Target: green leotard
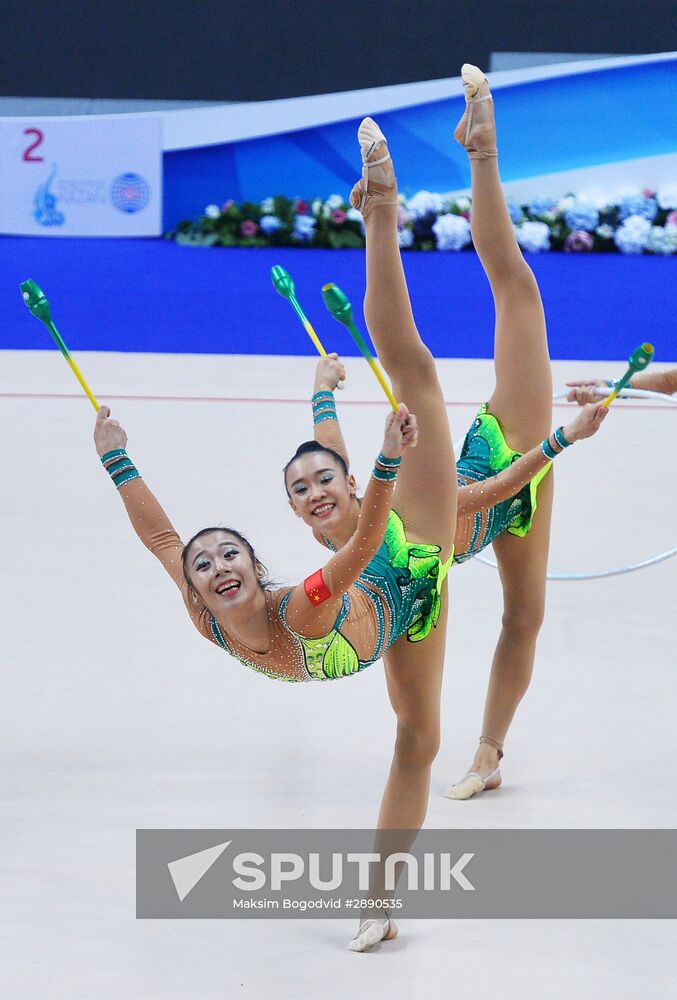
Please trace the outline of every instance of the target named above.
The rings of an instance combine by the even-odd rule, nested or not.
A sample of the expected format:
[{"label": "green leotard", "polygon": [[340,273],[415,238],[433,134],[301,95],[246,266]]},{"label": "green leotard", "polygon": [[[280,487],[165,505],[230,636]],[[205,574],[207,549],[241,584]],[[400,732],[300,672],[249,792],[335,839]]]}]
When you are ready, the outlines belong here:
[{"label": "green leotard", "polygon": [[[472,482],[484,481],[498,474],[523,455],[508,446],[497,418],[488,411],[486,402],[480,409],[465,439],[457,465],[457,475],[459,486],[465,486]],[[479,511],[474,514],[474,532],[467,552],[456,553],[455,562],[462,563],[482,550],[504,531],[522,537],[530,531],[537,506],[537,492],[539,484],[550,468],[549,463],[525,486],[513,497],[500,502],[486,511]],[[487,517],[483,522],[483,512]]]}]

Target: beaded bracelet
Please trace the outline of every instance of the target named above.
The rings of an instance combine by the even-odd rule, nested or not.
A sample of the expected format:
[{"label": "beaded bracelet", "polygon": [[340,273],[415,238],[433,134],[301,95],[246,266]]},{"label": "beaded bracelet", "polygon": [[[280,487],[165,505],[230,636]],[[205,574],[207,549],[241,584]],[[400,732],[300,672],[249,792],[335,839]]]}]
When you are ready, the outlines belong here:
[{"label": "beaded bracelet", "polygon": [[313,395],[312,399],[313,421],[315,425],[326,420],[337,420],[337,415],[334,397],[333,393],[328,391],[321,391]]},{"label": "beaded bracelet", "polygon": [[110,476],[118,490],[126,483],[141,477],[139,472],[127,454],[126,449],[114,449],[101,456],[101,460],[102,464]]},{"label": "beaded bracelet", "polygon": [[564,435],[563,429],[562,425],[553,432],[553,436],[556,442],[562,450],[565,448],[570,446],[573,442],[568,441]]},{"label": "beaded bracelet", "polygon": [[541,449],[546,458],[551,460],[555,458],[559,453],[555,451],[552,447],[548,437],[541,444]]},{"label": "beaded bracelet", "polygon": [[388,469],[397,469],[401,465],[402,457],[390,458],[384,456],[383,453],[380,452],[376,460],[378,464]]},{"label": "beaded bracelet", "polygon": [[401,457],[395,458],[388,458],[379,452],[372,475],[377,480],[383,482],[391,482],[396,479],[402,459]]},{"label": "beaded bracelet", "polygon": [[[553,432],[551,436],[545,439],[540,446],[542,451],[546,458],[552,460],[566,448],[570,446],[572,442],[568,441],[565,436],[563,431],[563,427],[559,427]],[[553,438],[560,451],[556,451],[550,442],[550,438]]]},{"label": "beaded bracelet", "polygon": [[397,477],[397,470],[385,471],[376,466],[375,466],[372,474],[373,478],[383,482],[393,482]]}]

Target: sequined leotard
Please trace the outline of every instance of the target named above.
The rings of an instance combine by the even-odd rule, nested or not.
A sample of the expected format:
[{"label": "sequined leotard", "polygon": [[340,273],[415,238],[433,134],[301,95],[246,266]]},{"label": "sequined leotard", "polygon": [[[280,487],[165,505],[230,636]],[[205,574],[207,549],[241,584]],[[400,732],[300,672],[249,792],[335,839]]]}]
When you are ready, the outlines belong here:
[{"label": "sequined leotard", "polygon": [[[441,567],[436,546],[403,545],[396,518],[389,517],[385,541],[359,580],[342,595],[342,606],[331,631],[320,638],[310,638],[297,634],[287,622],[287,609],[294,587],[266,591],[269,626],[269,650],[264,653],[254,651],[227,633],[208,609],[191,594],[183,576],[182,563],[183,543],[157,500],[142,479],[124,484],[120,492],[132,524],[143,543],[157,557],[179,588],[192,622],[203,637],[220,646],[250,668],[271,678],[293,682],[334,679],[358,672],[379,658],[399,636],[408,630],[413,641],[425,637],[438,620],[440,604],[439,590],[448,566]],[[397,566],[392,565],[389,552],[396,556]]]},{"label": "sequined leotard", "polygon": [[455,538],[455,562],[461,563],[478,553],[504,531],[523,537],[530,531],[537,506],[537,492],[539,484],[550,468],[549,463],[530,479],[525,475],[521,483],[513,484],[508,496],[500,485],[500,480],[491,481],[523,455],[508,446],[497,418],[488,412],[487,404],[483,404],[465,439],[457,465],[457,479],[459,487],[472,487],[474,492],[481,494],[482,503],[470,514],[463,514],[463,505],[460,501]]}]

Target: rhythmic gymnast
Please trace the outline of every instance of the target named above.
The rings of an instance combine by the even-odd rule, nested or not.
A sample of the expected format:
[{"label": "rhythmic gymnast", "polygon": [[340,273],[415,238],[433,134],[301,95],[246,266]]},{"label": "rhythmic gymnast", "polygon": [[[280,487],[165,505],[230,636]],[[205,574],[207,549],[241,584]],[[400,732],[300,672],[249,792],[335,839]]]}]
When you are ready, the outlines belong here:
[{"label": "rhythmic gymnast", "polygon": [[[665,395],[674,395],[677,391],[677,367],[663,372],[650,370],[637,373],[627,384],[627,388],[661,393]],[[595,391],[596,387],[613,388],[614,384],[613,380],[595,379],[571,381],[566,383],[570,390],[567,396],[568,401],[576,402],[580,405],[592,403],[599,399],[599,395]]]},{"label": "rhythmic gymnast", "polygon": [[[94,434],[97,453],[118,489],[132,525],[142,542],[158,559],[179,588],[191,620],[203,637],[217,644],[241,662],[269,677],[292,682],[333,679],[356,673],[386,653],[399,663],[403,643],[407,644],[408,668],[422,670],[430,665],[408,651],[422,649],[421,639],[438,626],[427,642],[433,645],[440,668],[444,649],[443,585],[451,560],[442,561],[438,543],[427,543],[416,533],[410,542],[399,536],[396,565],[379,555],[390,513],[392,495],[403,452],[417,439],[416,417],[402,404],[387,418],[384,440],[351,537],[326,565],[297,586],[275,589],[265,583],[265,571],[246,538],[232,528],[203,528],[184,546],[156,498],[149,490],[126,451],[127,434],[104,405],[98,411]],[[399,802],[396,793],[401,781],[391,774],[390,795],[384,802],[381,827],[409,830],[410,823],[421,825],[427,801],[427,787],[416,789],[414,812],[408,799]],[[398,930],[386,919],[370,922],[367,932],[350,944],[353,950],[363,950],[384,937],[394,937]],[[432,506],[443,525],[451,525],[455,512],[455,483],[440,490],[439,502]],[[436,537],[451,551],[449,527]],[[428,528],[425,512],[419,512],[423,532]],[[454,461],[451,441],[447,460]],[[374,884],[378,899],[385,894]],[[400,474],[406,480],[406,461]],[[408,774],[400,779],[408,785]]]},{"label": "rhythmic gymnast", "polygon": [[[468,150],[472,177],[474,243],[491,284],[496,310],[495,349],[496,389],[481,409],[465,440],[456,472],[449,452],[447,419],[442,420],[436,379],[431,370],[432,359],[420,339],[412,313],[397,239],[397,188],[393,165],[383,134],[371,119],[365,119],[358,132],[363,162],[363,178],[351,193],[351,203],[363,213],[366,237],[367,288],[364,308],[366,322],[396,397],[410,400],[420,420],[421,444],[409,456],[396,488],[388,528],[389,536],[415,538],[416,520],[433,504],[452,476],[459,486],[454,528],[455,562],[463,562],[492,542],[497,556],[504,594],[503,628],[495,654],[478,750],[466,778],[445,793],[451,798],[465,798],[501,784],[499,767],[506,732],[531,677],[536,641],[543,615],[552,494],[551,460],[568,445],[596,433],[608,411],[600,405],[587,406],[572,423],[551,433],[552,383],[543,310],[536,282],[517,245],[500,184],[492,103],[487,81],[476,67],[465,65],[462,72],[467,108],[453,135]],[[351,538],[361,510],[331,391],[346,374],[335,354],[318,363],[313,401],[315,441],[302,444],[284,472],[291,509],[311,527],[317,540],[338,552]],[[391,793],[411,803],[412,828],[422,822],[431,766],[438,747],[439,698],[443,659],[440,633],[417,649],[403,644],[384,655],[389,695],[398,720],[398,738],[379,823],[388,818]],[[426,409],[431,385],[435,387],[432,415]],[[426,796],[416,797],[417,783],[426,788]]]}]

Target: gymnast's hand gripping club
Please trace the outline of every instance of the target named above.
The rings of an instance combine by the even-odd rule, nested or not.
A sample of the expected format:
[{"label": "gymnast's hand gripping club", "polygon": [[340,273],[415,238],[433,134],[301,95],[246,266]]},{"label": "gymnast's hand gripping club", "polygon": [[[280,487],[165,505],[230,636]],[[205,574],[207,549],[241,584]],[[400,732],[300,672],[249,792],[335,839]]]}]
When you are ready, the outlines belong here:
[{"label": "gymnast's hand gripping club", "polygon": [[97,413],[100,406],[71,355],[69,350],[52,321],[50,305],[43,292],[34,280],[30,279],[20,283],[20,288],[24,302],[34,316],[40,320],[47,328]]},{"label": "gymnast's hand gripping club", "polygon": [[653,359],[654,353],[654,347],[649,343],[644,343],[631,354],[628,360],[629,367],[623,376],[616,384],[613,390],[603,402],[602,405],[608,408],[634,375],[643,370],[650,364]]},{"label": "gymnast's hand gripping club", "polygon": [[390,403],[394,412],[397,412],[398,404],[379,366],[354,322],[351,304],[341,289],[332,282],[322,287],[322,293],[326,307],[338,322],[342,323],[347,328],[358,348],[368,363]]}]

